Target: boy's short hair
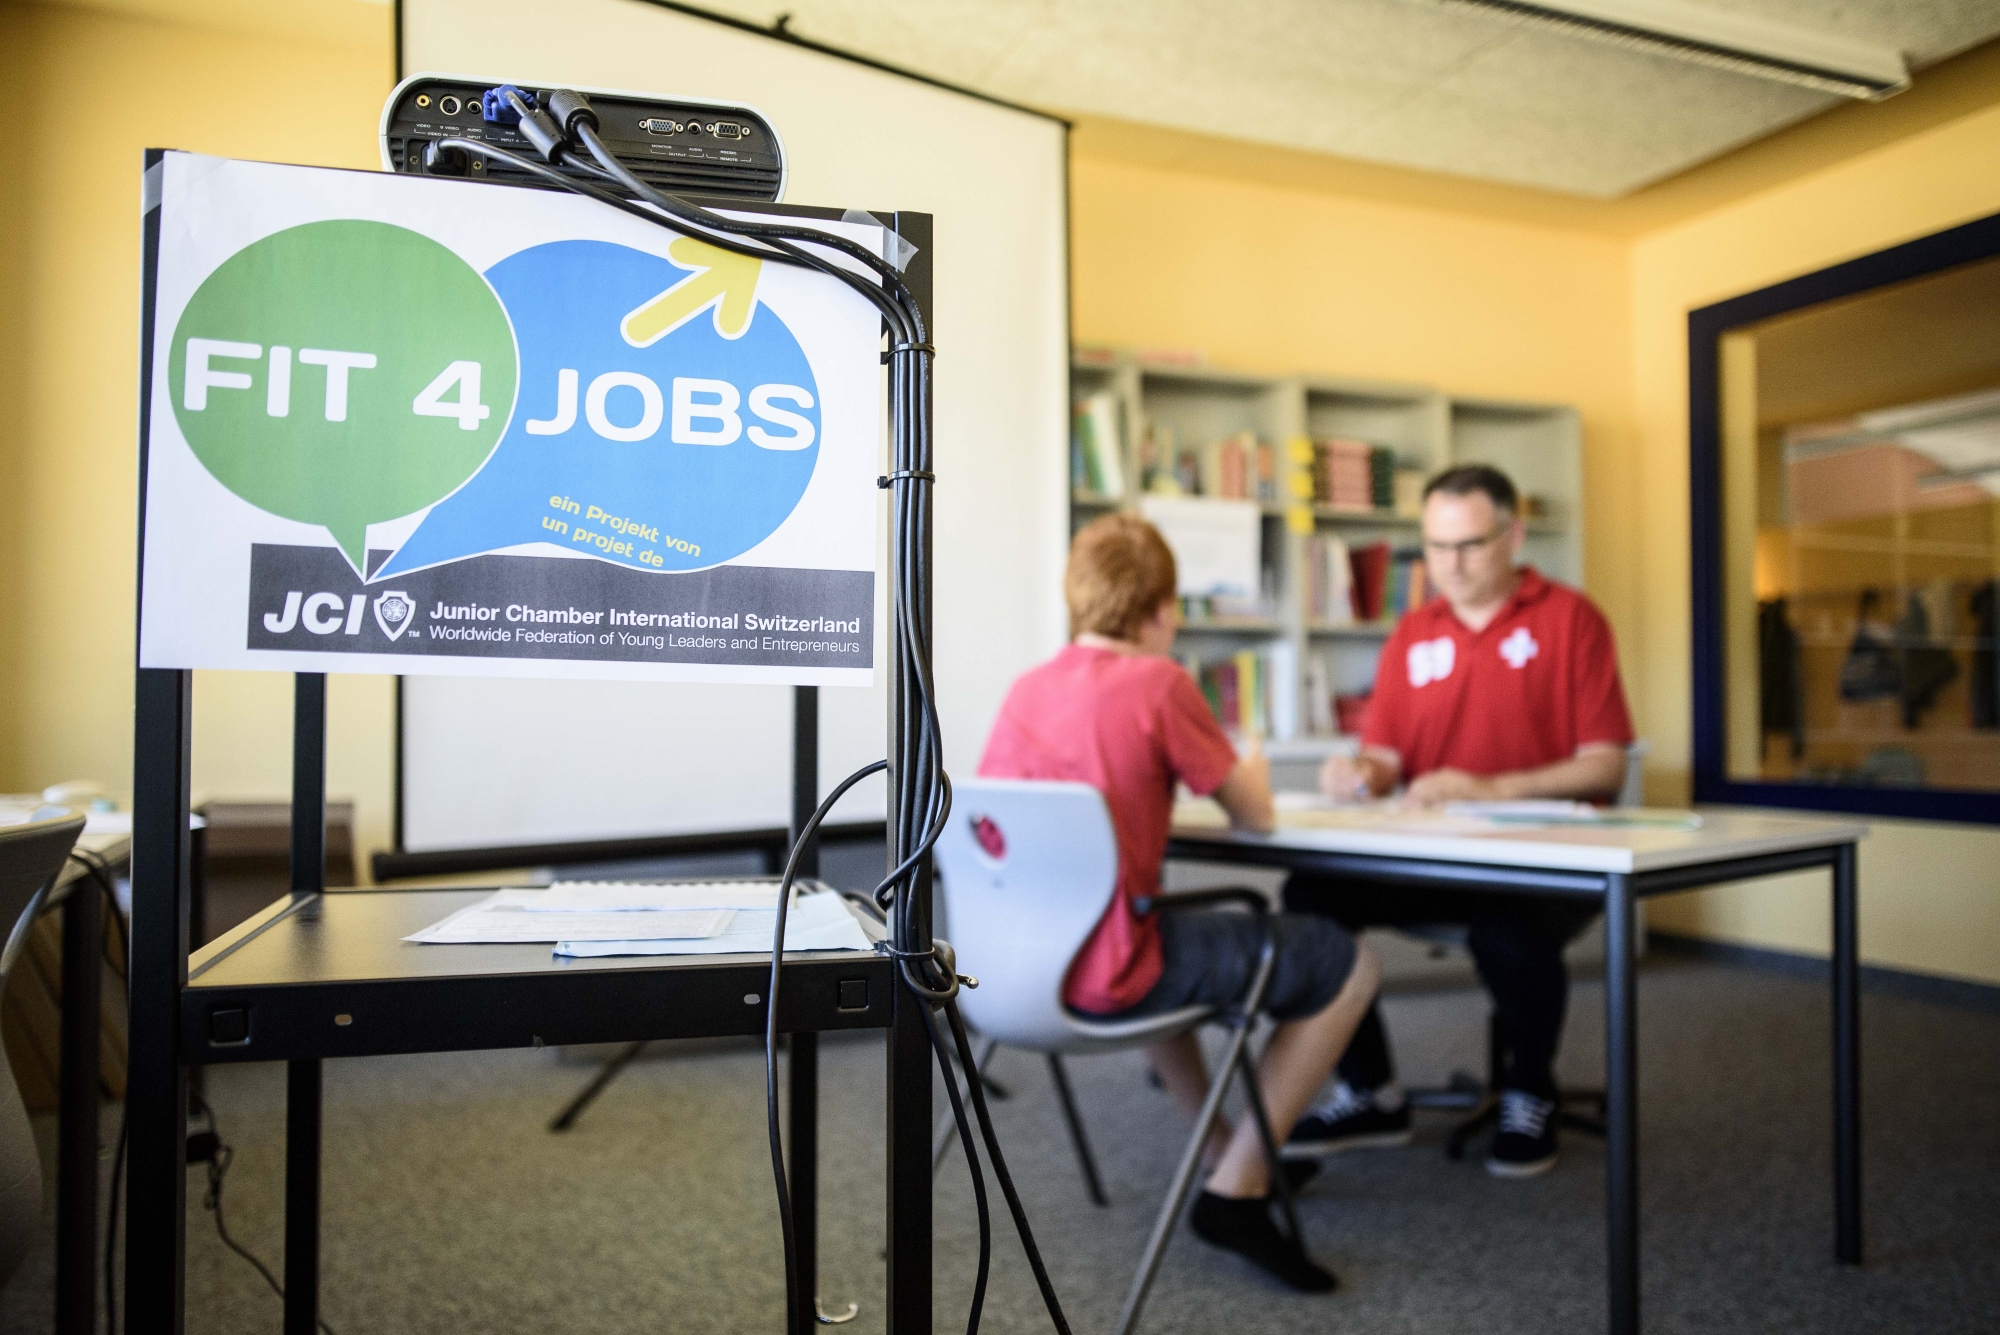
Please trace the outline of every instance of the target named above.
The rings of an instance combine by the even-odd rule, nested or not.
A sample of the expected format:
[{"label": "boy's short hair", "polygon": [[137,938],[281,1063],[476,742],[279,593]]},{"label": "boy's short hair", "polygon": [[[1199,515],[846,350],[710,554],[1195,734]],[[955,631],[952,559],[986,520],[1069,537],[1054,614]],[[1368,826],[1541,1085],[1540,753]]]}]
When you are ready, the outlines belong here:
[{"label": "boy's short hair", "polygon": [[1129,641],[1177,590],[1177,567],[1171,549],[1153,525],[1132,513],[1113,513],[1086,524],[1073,538],[1064,579],[1064,591],[1069,613],[1071,635],[1089,632]]},{"label": "boy's short hair", "polygon": [[1517,491],[1510,479],[1500,469],[1484,464],[1466,464],[1450,468],[1432,478],[1424,488],[1423,499],[1440,492],[1457,498],[1477,493],[1486,495],[1496,509],[1514,514],[1519,512]]}]

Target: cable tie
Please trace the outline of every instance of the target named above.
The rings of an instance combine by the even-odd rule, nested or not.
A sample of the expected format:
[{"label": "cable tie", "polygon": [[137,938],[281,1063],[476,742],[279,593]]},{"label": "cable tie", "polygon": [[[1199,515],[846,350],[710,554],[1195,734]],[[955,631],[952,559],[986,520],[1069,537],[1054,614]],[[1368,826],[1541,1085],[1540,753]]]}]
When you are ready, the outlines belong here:
[{"label": "cable tie", "polygon": [[917,951],[909,951],[897,949],[888,940],[875,942],[874,949],[877,953],[896,959],[936,959],[937,953],[935,945],[928,949]]},{"label": "cable tie", "polygon": [[913,480],[933,483],[936,479],[934,472],[922,470],[899,470],[886,475],[878,476],[876,483],[878,489],[888,489],[895,481]]}]

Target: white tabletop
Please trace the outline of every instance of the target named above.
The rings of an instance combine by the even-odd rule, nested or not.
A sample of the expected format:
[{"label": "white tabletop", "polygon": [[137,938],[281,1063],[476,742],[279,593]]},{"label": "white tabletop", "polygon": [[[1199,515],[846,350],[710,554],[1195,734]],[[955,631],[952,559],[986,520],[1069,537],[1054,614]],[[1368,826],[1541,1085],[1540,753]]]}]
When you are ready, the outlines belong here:
[{"label": "white tabletop", "polygon": [[1210,799],[1178,803],[1174,813],[1174,837],[1308,850],[1573,871],[1636,873],[1842,844],[1866,838],[1869,829],[1863,822],[1707,810],[1699,813],[1650,809],[1606,812],[1605,823],[1585,825],[1499,822],[1488,818],[1380,805],[1279,811],[1279,829],[1268,835],[1229,830],[1223,811]]}]

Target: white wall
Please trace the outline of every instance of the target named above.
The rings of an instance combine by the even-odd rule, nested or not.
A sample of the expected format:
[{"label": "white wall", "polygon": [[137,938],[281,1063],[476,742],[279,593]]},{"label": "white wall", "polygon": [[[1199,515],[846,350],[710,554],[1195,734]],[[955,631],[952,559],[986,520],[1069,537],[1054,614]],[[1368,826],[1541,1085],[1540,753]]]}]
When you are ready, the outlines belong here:
[{"label": "white wall", "polygon": [[[970,774],[1007,684],[1065,639],[1059,580],[1067,539],[1067,246],[1065,130],[1060,123],[723,25],[628,0],[574,0],[557,6],[514,0],[405,0],[404,69],[747,101],[777,126],[791,163],[786,203],[934,214],[936,386],[936,675],[950,771]],[[783,824],[788,802],[790,691],[781,687],[605,686],[564,682],[561,706],[551,703],[555,685],[434,680],[406,683],[405,844],[414,850]],[[854,767],[885,754],[886,691],[822,690],[822,791]],[[868,782],[842,806],[835,820],[881,815],[882,785]]]}]

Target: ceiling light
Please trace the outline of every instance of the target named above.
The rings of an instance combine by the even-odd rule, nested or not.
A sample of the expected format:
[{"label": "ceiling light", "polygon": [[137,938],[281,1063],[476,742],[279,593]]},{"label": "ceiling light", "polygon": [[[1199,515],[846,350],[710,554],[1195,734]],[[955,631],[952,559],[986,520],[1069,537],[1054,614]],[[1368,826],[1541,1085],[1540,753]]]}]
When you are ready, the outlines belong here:
[{"label": "ceiling light", "polygon": [[1879,100],[1907,89],[1910,77],[1901,52],[1799,27],[1676,0],[1560,0],[1556,3],[1536,3],[1531,0],[1434,0],[1447,6],[1509,16],[1568,34],[1747,75],[1859,99]]}]

